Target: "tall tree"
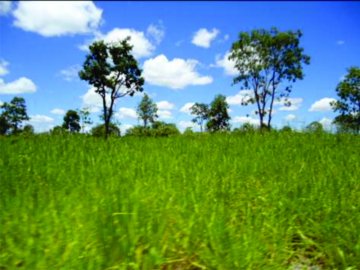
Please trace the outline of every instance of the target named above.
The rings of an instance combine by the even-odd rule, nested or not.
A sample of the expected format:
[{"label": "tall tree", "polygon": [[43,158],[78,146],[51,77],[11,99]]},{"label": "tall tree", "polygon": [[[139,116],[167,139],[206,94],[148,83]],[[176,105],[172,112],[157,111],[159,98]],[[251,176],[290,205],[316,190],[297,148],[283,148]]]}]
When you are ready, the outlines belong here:
[{"label": "tall tree", "polygon": [[195,116],[192,120],[192,122],[197,123],[200,127],[201,132],[203,132],[203,124],[209,117],[209,107],[207,104],[201,103],[196,103],[190,108],[191,114]]},{"label": "tall tree", "polygon": [[241,89],[251,89],[254,95],[244,101],[245,105],[256,103],[261,128],[265,127],[270,128],[272,117],[274,101],[277,100],[281,102],[286,106],[291,106],[288,97],[292,90],[292,84],[298,79],[303,79],[303,64],[310,64],[310,57],[303,53],[303,49],[300,45],[301,31],[295,31],[279,32],[275,27],[268,30],[260,29],[249,32],[241,32],[237,41],[233,43],[229,59],[235,61],[235,67],[240,73],[234,78],[233,84],[241,83]]},{"label": "tall tree", "polygon": [[141,101],[138,106],[137,111],[137,113],[140,119],[142,119],[144,124],[144,128],[146,128],[148,124],[148,122],[153,123],[155,122],[156,118],[158,118],[157,112],[158,110],[157,106],[146,93],[145,93]]},{"label": "tall tree", "polygon": [[226,97],[222,95],[217,95],[214,99],[210,105],[209,114],[208,113],[209,119],[207,123],[207,129],[212,132],[230,130],[230,125],[229,123],[230,117],[228,113],[229,106],[227,102],[226,101]]},{"label": "tall tree", "polygon": [[79,73],[81,79],[89,82],[89,84],[93,85],[97,94],[99,94],[102,100],[103,108],[103,116],[105,128],[105,138],[107,138],[110,132],[110,125],[114,110],[114,105],[116,100],[127,95],[133,96],[135,92],[143,90],[144,79],[141,76],[141,71],[136,60],[131,53],[132,47],[128,42],[130,37],[117,43],[107,44],[103,41],[98,41],[89,46],[90,52],[86,57],[83,68]]},{"label": "tall tree", "polygon": [[26,111],[26,106],[24,98],[20,97],[15,97],[9,102],[11,103],[4,102],[0,107],[3,111],[1,115],[3,119],[2,121],[7,124],[12,134],[14,134],[18,133],[21,127],[22,122],[30,119]]},{"label": "tall tree", "polygon": [[345,78],[338,85],[336,89],[337,94],[340,99],[335,102],[331,103],[334,111],[341,113],[335,118],[334,122],[343,130],[346,130],[358,133],[360,132],[360,68],[356,67],[352,67],[348,69],[348,73]]},{"label": "tall tree", "polygon": [[80,125],[80,117],[76,111],[72,110],[68,110],[63,119],[63,123],[62,127],[69,131],[73,133],[78,132],[79,132],[81,128]]}]

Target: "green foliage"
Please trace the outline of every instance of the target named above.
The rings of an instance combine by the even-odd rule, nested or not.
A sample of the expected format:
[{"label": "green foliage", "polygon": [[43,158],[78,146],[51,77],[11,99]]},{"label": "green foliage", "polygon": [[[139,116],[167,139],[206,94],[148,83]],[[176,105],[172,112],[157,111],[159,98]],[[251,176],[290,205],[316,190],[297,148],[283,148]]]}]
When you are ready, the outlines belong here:
[{"label": "green foliage", "polygon": [[293,132],[293,129],[289,126],[285,126],[283,127],[278,131],[283,132],[287,132],[288,133]]},{"label": "green foliage", "polygon": [[1,114],[0,124],[0,128],[1,134],[5,134],[9,132],[12,134],[16,134],[21,130],[21,126],[22,122],[30,119],[27,114],[26,109],[25,99],[21,97],[15,97],[9,102],[11,103],[4,102],[0,107],[3,110]]},{"label": "green foliage", "polygon": [[307,126],[306,126],[305,130],[306,132],[315,133],[323,133],[324,131],[323,125],[320,123],[316,121],[315,121],[311,123]]},{"label": "green foliage", "polygon": [[146,93],[145,93],[140,103],[139,104],[137,109],[137,113],[140,119],[142,119],[144,124],[144,128],[146,128],[147,127],[149,122],[152,123],[154,123],[156,119],[157,118],[158,118],[157,112],[158,110],[157,106]]},{"label": "green foliage", "polygon": [[22,134],[27,135],[33,135],[35,133],[34,128],[32,125],[28,124],[24,126],[21,132]]},{"label": "green foliage", "polygon": [[195,134],[195,133],[192,129],[191,127],[188,127],[184,130],[183,135],[187,136],[191,136]]},{"label": "green foliage", "polygon": [[136,126],[134,126],[126,130],[126,136],[132,136],[141,137],[152,136],[152,131],[150,127],[146,127],[138,125]]},{"label": "green foliage", "polygon": [[81,131],[84,133],[87,125],[91,125],[93,123],[90,117],[90,109],[88,108],[84,108],[79,110],[78,109],[79,118],[80,116],[81,127]]},{"label": "green foliage", "polygon": [[233,131],[233,133],[253,133],[257,131],[257,128],[253,125],[249,123],[245,123],[239,128],[235,128]]},{"label": "green foliage", "polygon": [[[235,66],[239,73],[233,80],[234,84],[240,83],[242,89],[251,89],[254,93],[243,101],[244,105],[256,103],[261,128],[270,128],[273,110],[273,105],[275,100],[283,101],[286,106],[291,105],[288,99],[292,89],[292,83],[299,79],[303,79],[303,64],[309,64],[310,60],[309,56],[303,54],[303,48],[300,47],[300,39],[303,34],[299,31],[295,31],[279,32],[275,27],[268,30],[260,29],[249,32],[241,32],[237,41],[233,43],[229,59],[235,61]],[[265,120],[266,114],[268,117],[266,122]]]},{"label": "green foliage", "polygon": [[65,127],[59,126],[55,126],[51,131],[50,129],[50,134],[53,135],[63,135],[68,133],[67,129],[63,128]]},{"label": "green foliage", "polygon": [[208,130],[211,132],[226,131],[230,130],[230,125],[229,123],[230,117],[228,114],[229,105],[226,101],[226,97],[222,95],[217,95],[214,99],[210,105],[209,113],[208,114],[209,120],[206,125]]},{"label": "green foliage", "polygon": [[62,127],[72,133],[79,132],[81,128],[80,123],[80,117],[77,112],[77,111],[72,110],[68,110],[63,119],[63,123]]},{"label": "green foliage", "polygon": [[145,137],[167,137],[177,135],[181,134],[180,133],[175,124],[162,122],[163,121],[154,121],[151,127],[135,126],[127,130],[126,135],[126,136]]},{"label": "green foliage", "polygon": [[[105,129],[105,124],[101,124],[96,126],[91,129],[90,134],[95,137],[104,137],[105,135],[106,130]],[[108,136],[114,137],[118,137],[121,136],[121,132],[117,125],[113,124],[115,123],[110,123],[109,126],[109,132]]]},{"label": "green foliage", "polygon": [[79,73],[80,78],[95,87],[95,92],[100,95],[103,103],[103,116],[105,128],[105,138],[107,138],[111,131],[110,124],[113,116],[114,106],[116,100],[127,95],[133,96],[138,91],[143,91],[144,80],[141,76],[141,71],[136,60],[131,53],[132,47],[128,42],[130,38],[127,38],[115,44],[107,44],[103,41],[97,41],[89,46],[90,52],[86,57],[83,68]]},{"label": "green foliage", "polygon": [[340,82],[337,87],[336,90],[339,100],[331,104],[335,112],[339,112],[341,114],[336,117],[334,121],[338,126],[340,131],[349,132],[353,132],[357,134],[360,132],[360,68],[356,67],[352,67],[348,69],[348,73],[343,81]]},{"label": "green foliage", "polygon": [[209,269],[360,269],[360,254],[358,237],[360,233],[359,196],[360,163],[359,159],[360,137],[349,134],[335,135],[331,134],[285,133],[270,132],[236,136],[221,134],[188,137],[178,136],[167,138],[109,138],[110,143],[90,137],[36,135],[28,138],[0,137],[0,228],[0,266],[4,269]]},{"label": "green foliage", "polygon": [[209,119],[209,107],[207,104],[201,103],[196,103],[190,108],[191,114],[195,116],[192,120],[192,122],[197,123],[200,127],[201,133],[203,130],[203,123]]}]

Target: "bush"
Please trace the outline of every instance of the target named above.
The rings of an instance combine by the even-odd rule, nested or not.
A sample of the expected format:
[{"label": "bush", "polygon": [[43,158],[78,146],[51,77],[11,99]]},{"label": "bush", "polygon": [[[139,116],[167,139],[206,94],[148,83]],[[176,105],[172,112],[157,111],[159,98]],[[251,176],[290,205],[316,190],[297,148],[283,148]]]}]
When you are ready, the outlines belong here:
[{"label": "bush", "polygon": [[[90,132],[92,136],[99,137],[105,137],[105,124],[101,124],[92,128]],[[109,130],[109,136],[116,137],[117,137],[121,136],[121,132],[120,130],[115,124],[111,123],[109,125],[110,132]]]}]

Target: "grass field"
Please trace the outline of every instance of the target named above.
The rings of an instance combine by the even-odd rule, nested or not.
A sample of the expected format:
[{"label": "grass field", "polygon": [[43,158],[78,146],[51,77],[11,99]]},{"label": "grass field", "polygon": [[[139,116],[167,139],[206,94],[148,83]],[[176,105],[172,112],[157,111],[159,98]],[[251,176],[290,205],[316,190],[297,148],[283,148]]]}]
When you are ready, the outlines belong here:
[{"label": "grass field", "polygon": [[56,137],[43,135],[26,138],[0,138],[0,269],[230,269],[360,269],[360,137],[347,135],[276,133],[263,134],[184,136],[165,138],[126,138],[105,140],[79,136]]}]

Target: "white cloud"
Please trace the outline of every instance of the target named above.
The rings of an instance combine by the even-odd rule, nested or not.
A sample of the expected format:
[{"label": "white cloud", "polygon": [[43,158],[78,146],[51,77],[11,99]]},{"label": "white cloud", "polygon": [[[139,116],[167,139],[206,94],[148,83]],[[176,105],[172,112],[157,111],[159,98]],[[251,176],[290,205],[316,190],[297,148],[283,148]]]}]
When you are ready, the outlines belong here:
[{"label": "white cloud", "polygon": [[341,40],[339,40],[335,43],[338,43],[336,44],[340,46],[345,44],[345,41]]},{"label": "white cloud", "polygon": [[36,86],[31,80],[25,77],[22,77],[14,81],[7,83],[4,82],[4,80],[0,79],[0,94],[15,94],[28,93],[32,93],[36,92],[37,87]]},{"label": "white cloud", "polygon": [[64,115],[65,114],[65,110],[57,108],[53,108],[55,109],[51,110],[51,113],[57,115]]},{"label": "white cloud", "polygon": [[180,110],[180,112],[181,112],[191,115],[191,113],[190,108],[196,103],[192,102],[190,102],[186,103]]},{"label": "white cloud", "polygon": [[120,127],[121,133],[122,135],[126,134],[126,131],[134,126],[130,124],[121,124]]},{"label": "white cloud", "polygon": [[137,119],[138,117],[138,116],[135,110],[131,108],[127,108],[123,107],[121,108],[120,108],[118,112],[115,113],[115,117],[119,119],[130,118]]},{"label": "white cloud", "polygon": [[297,117],[293,114],[289,114],[284,118],[285,120],[290,122],[295,120],[296,118]]},{"label": "white cloud", "polygon": [[0,76],[3,76],[9,73],[8,68],[7,70],[7,66],[10,64],[4,60],[0,60]]},{"label": "white cloud", "polygon": [[303,98],[288,98],[287,101],[290,102],[291,105],[289,106],[285,106],[284,103],[286,103],[284,98],[279,99],[281,100],[275,100],[274,102],[274,106],[282,106],[278,109],[281,111],[294,111],[299,109],[303,101]]},{"label": "white cloud", "polygon": [[309,111],[310,112],[318,111],[321,112],[331,111],[332,109],[330,103],[337,100],[333,99],[335,98],[331,98],[325,97],[313,103],[310,108]]},{"label": "white cloud", "polygon": [[101,22],[102,10],[96,7],[92,1],[47,1],[19,1],[17,8],[13,13],[15,18],[14,25],[26,31],[34,32],[46,37],[69,35],[90,33],[95,31]]},{"label": "white cloud", "polygon": [[252,90],[240,90],[236,95],[232,96],[228,96],[226,99],[227,103],[230,105],[240,105],[243,103],[247,102],[252,98],[254,97],[254,91]]},{"label": "white cloud", "polygon": [[158,118],[165,119],[171,119],[172,117],[172,112],[168,110],[158,110],[157,115],[160,117]]},{"label": "white cloud", "polygon": [[9,13],[11,9],[12,3],[11,1],[0,1],[0,16],[3,15],[5,15]]},{"label": "white cloud", "polygon": [[183,131],[187,128],[190,127],[194,129],[195,127],[196,129],[198,125],[191,121],[185,121],[181,120],[183,121],[178,122],[178,124],[177,124],[180,130]]},{"label": "white cloud", "polygon": [[165,29],[161,21],[160,21],[158,25],[152,24],[149,25],[147,29],[147,34],[150,38],[154,39],[154,40],[156,44],[160,44],[164,37],[165,33]]},{"label": "white cloud", "polygon": [[146,60],[143,67],[143,74],[146,81],[151,84],[161,86],[168,87],[172,89],[182,89],[190,85],[204,85],[212,83],[213,78],[209,76],[203,76],[199,75],[196,71],[196,67],[199,63],[198,61],[193,59],[189,59],[185,60],[180,58],[175,58],[169,61],[165,55],[162,54],[156,57]]},{"label": "white cloud", "polygon": [[[147,57],[151,55],[155,49],[155,47],[145,36],[144,32],[138,31],[134,29],[122,28],[115,28],[106,34],[97,33],[95,40],[103,40],[107,43],[116,43],[128,37],[130,37],[129,43],[133,46],[132,53],[136,59],[137,58]],[[88,50],[89,44],[85,44],[79,47],[83,50]]]},{"label": "white cloud", "polygon": [[220,55],[217,55],[215,59],[215,65],[210,65],[213,67],[220,67],[224,69],[224,72],[226,75],[233,76],[237,75],[238,73],[237,69],[235,67],[235,61],[227,59],[230,55],[230,52],[228,52],[222,57],[222,59]]},{"label": "white cloud", "polygon": [[234,124],[235,123],[238,123],[243,124],[248,123],[252,125],[259,125],[259,119],[257,119],[247,116],[238,116],[233,119]]},{"label": "white cloud", "polygon": [[176,106],[172,103],[167,101],[161,101],[156,103],[158,109],[161,110],[171,110]]},{"label": "white cloud", "polygon": [[205,48],[209,48],[211,44],[212,41],[216,38],[219,33],[219,30],[215,28],[214,28],[210,31],[204,28],[200,28],[194,35],[192,41],[193,44],[197,46]]},{"label": "white cloud", "polygon": [[325,118],[323,118],[318,122],[321,123],[324,129],[329,130],[331,129],[333,124],[332,125],[333,120],[329,118],[323,117]]},{"label": "white cloud", "polygon": [[[83,102],[82,107],[88,108],[91,113],[96,113],[102,111],[103,108],[102,99],[99,94],[98,95],[95,91],[95,88],[91,88],[82,96],[80,96]],[[108,95],[107,97],[107,103],[108,105],[110,101],[110,97]]]},{"label": "white cloud", "polygon": [[24,124],[29,124],[33,126],[35,131],[38,132],[44,132],[48,131],[52,128],[54,127],[54,119],[48,116],[44,115],[39,115],[39,114],[37,115],[30,115],[30,120],[24,122]]},{"label": "white cloud", "polygon": [[79,65],[74,65],[69,67],[65,69],[64,69],[59,72],[60,76],[63,77],[64,80],[68,81],[72,81],[79,78],[78,74],[81,69],[81,66]]}]

